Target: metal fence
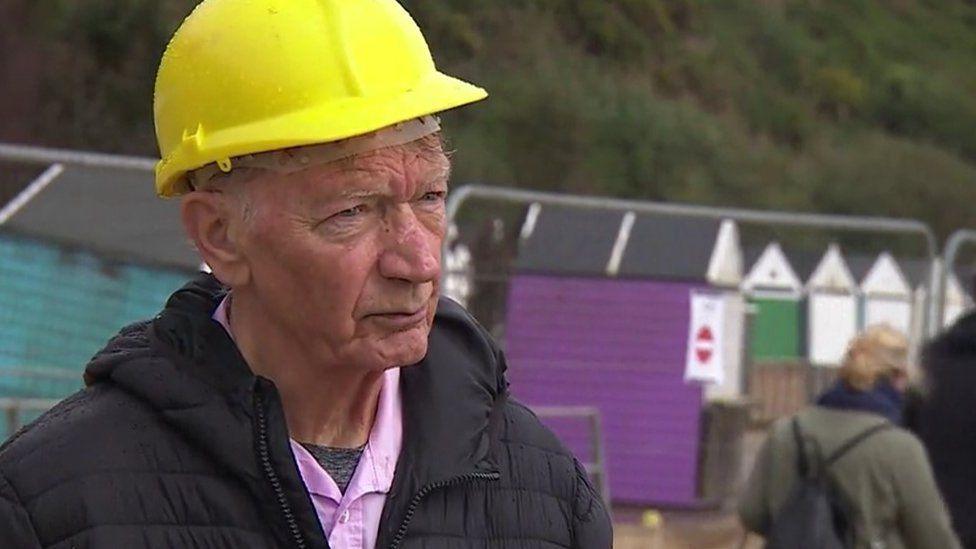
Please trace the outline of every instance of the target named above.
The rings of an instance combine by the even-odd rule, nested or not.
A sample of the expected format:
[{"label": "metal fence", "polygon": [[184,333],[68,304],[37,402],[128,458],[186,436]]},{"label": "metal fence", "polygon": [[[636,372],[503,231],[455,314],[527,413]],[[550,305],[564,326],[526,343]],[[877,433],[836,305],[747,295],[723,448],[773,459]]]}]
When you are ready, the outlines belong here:
[{"label": "metal fence", "polygon": [[56,400],[65,397],[82,387],[82,372],[57,368],[17,367],[0,366],[0,396],[30,399],[38,399]]},{"label": "metal fence", "polygon": [[[507,292],[522,231],[550,205],[585,210],[609,211],[621,214],[621,235],[611,257],[619,257],[627,245],[625,225],[629,217],[632,226],[634,213],[717,220],[733,220],[742,224],[779,228],[800,228],[836,232],[851,232],[888,238],[894,234],[916,239],[923,249],[928,271],[922,282],[924,303],[919,311],[921,328],[917,336],[924,338],[936,333],[942,327],[941,312],[934,307],[940,301],[943,275],[936,236],[929,226],[917,220],[876,217],[846,216],[710,207],[597,197],[575,196],[471,184],[455,189],[448,200],[448,219],[461,230],[463,241],[465,228],[478,234],[467,234],[467,242],[475,242],[474,266],[470,273],[473,283],[468,306],[498,338],[505,340]],[[749,359],[748,339],[742,345],[743,380],[741,384],[745,397],[754,403],[753,420],[762,424],[795,411],[805,405],[834,379],[835,369],[811,365],[804,359],[754,363]],[[919,348],[922,341],[913,342],[913,349]]]},{"label": "metal fence", "polygon": [[31,421],[38,415],[51,408],[60,401],[53,399],[19,398],[0,397],[0,408],[3,412],[3,416],[5,419],[5,432],[8,436],[12,435],[23,426],[26,422]]},{"label": "metal fence", "polygon": [[944,304],[945,304],[949,275],[955,271],[961,251],[965,245],[976,243],[976,230],[966,229],[960,229],[951,234],[947,240],[943,254],[944,262],[936,278],[936,285],[933,290],[934,298],[931,302],[931,316],[936,322],[938,326],[942,326],[945,316]]},{"label": "metal fence", "polygon": [[20,367],[0,367],[0,405],[5,417],[4,430],[0,431],[0,440],[15,433],[20,427],[31,421],[65,397],[82,387],[81,372],[52,369]]},{"label": "metal fence", "polygon": [[588,426],[590,450],[589,460],[581,463],[592,481],[596,482],[602,498],[608,505],[608,510],[611,501],[605,445],[600,412],[596,407],[580,406],[538,406],[531,409],[542,419],[570,418],[585,421]]},{"label": "metal fence", "polygon": [[[922,243],[930,270],[925,282],[925,313],[922,332],[926,335],[934,334],[942,325],[945,278],[952,270],[959,250],[965,243],[976,242],[976,231],[961,231],[951,238],[945,249],[945,269],[939,260],[936,236],[927,225],[917,220],[762,211],[556,194],[470,184],[454,190],[449,197],[447,211],[450,222],[478,234],[462,234],[460,239],[472,246],[474,288],[469,297],[468,306],[495,335],[504,341],[506,321],[505,308],[508,284],[512,274],[520,228],[543,208],[553,205],[621,213],[624,220],[643,213],[717,220],[731,219],[740,223],[774,227],[791,227],[885,235],[899,234],[916,238]],[[757,363],[747,369],[747,393],[759,403],[756,418],[763,421],[791,412],[807,402],[812,393],[829,381],[830,371],[805,363]],[[155,159],[128,157],[0,144],[0,160],[46,166],[47,170],[38,181],[45,185],[57,178],[63,166],[76,165],[151,171]],[[606,457],[600,412],[596,407],[556,407],[534,408],[542,418],[570,418],[587,422],[592,456],[583,464],[599,486],[604,499],[610,499]],[[31,415],[52,405],[56,399],[22,397],[1,399],[9,434]],[[486,210],[488,204],[513,206],[509,213],[494,215]],[[21,206],[11,202],[0,215],[0,221]],[[14,377],[33,373],[4,370],[0,374]],[[614,253],[617,258],[628,243],[623,237]],[[465,214],[476,221],[466,223]]]},{"label": "metal fence", "polygon": [[729,219],[741,223],[785,227],[803,227],[815,229],[826,229],[867,233],[913,235],[922,238],[927,263],[930,267],[925,283],[925,310],[929,312],[923,321],[923,334],[934,334],[940,326],[935,320],[932,304],[933,289],[937,288],[941,273],[939,266],[938,246],[935,234],[928,225],[918,220],[898,218],[832,215],[797,212],[750,210],[748,209],[713,207],[589,196],[577,196],[482,185],[465,185],[453,191],[449,198],[447,210],[449,222],[456,223],[463,206],[478,198],[483,201],[515,203],[527,207],[553,205],[627,213],[643,213],[722,220]]}]

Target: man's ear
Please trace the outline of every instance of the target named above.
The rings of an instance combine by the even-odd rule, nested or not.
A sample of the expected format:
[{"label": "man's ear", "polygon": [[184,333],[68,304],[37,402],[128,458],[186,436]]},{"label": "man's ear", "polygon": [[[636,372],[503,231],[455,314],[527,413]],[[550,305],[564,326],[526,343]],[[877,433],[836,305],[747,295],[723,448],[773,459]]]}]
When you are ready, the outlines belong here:
[{"label": "man's ear", "polygon": [[226,285],[232,287],[238,287],[247,283],[250,275],[249,265],[241,247],[241,236],[243,220],[232,198],[223,193],[196,191],[184,195],[181,200],[181,217],[186,233],[194,243],[204,261],[210,266],[216,278]]}]

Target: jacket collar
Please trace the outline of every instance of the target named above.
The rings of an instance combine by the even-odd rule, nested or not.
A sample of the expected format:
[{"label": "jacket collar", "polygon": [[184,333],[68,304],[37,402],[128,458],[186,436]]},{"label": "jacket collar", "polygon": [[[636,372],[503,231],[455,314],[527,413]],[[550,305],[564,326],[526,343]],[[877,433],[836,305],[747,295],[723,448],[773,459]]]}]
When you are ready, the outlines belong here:
[{"label": "jacket collar", "polygon": [[864,392],[848,387],[843,381],[839,380],[818,397],[817,402],[819,406],[833,409],[858,411],[874,413],[885,417],[897,426],[902,423],[904,400],[901,394],[887,381],[880,381],[871,389]]},{"label": "jacket collar", "polygon": [[245,463],[252,454],[250,430],[251,406],[255,378],[234,345],[218,326],[206,317],[210,301],[223,291],[212,277],[201,277],[188,284],[171,296],[162,312],[149,322],[126,328],[94,357],[86,369],[85,378],[88,384],[104,381],[112,382],[159,412],[182,433],[239,474],[247,474],[254,468]]},{"label": "jacket collar", "polygon": [[497,428],[502,418],[501,407],[506,399],[507,383],[504,378],[505,363],[485,332],[460,306],[450,300],[442,299],[437,312],[425,359],[416,365],[401,370],[401,385],[404,407],[404,445],[380,524],[376,547],[387,547],[405,517],[412,499],[423,490],[475,473],[498,472],[497,446]]},{"label": "jacket collar", "polygon": [[[270,442],[282,462],[290,448],[279,400],[271,382],[255,376],[224,329],[210,318],[226,291],[212,275],[201,275],[174,294],[154,320],[127,328],[93,359],[86,370],[87,382],[110,381],[156,409],[177,431],[236,475],[256,487],[263,481],[254,452],[254,390],[258,384],[267,388],[273,408],[269,416],[271,432],[278,434]],[[486,333],[461,307],[449,300],[440,300],[425,359],[401,371],[401,388],[404,410],[404,443],[384,516],[394,529],[412,496],[423,487],[445,481],[467,473],[497,469],[492,460],[490,422],[501,395],[505,392],[504,363]],[[285,480],[299,478],[292,459],[291,467]]]}]

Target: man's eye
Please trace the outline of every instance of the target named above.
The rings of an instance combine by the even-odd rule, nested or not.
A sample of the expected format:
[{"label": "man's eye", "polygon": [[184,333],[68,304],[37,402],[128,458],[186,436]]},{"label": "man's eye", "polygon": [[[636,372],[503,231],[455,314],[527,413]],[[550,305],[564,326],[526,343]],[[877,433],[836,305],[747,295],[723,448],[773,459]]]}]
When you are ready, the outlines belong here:
[{"label": "man's eye", "polygon": [[422,201],[431,202],[443,201],[446,197],[447,193],[443,191],[432,191],[424,194],[421,198]]},{"label": "man's eye", "polygon": [[332,217],[336,218],[353,218],[358,216],[364,213],[367,208],[363,205],[360,205],[341,211],[337,213]]}]

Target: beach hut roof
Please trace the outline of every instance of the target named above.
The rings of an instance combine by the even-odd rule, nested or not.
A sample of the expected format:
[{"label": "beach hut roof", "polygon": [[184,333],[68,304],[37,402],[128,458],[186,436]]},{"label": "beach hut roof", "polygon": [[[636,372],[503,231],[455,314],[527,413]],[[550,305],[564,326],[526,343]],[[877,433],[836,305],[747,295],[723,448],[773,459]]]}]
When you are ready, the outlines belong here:
[{"label": "beach hut roof", "polygon": [[908,279],[894,257],[889,252],[883,252],[878,257],[864,278],[861,283],[861,291],[866,295],[883,295],[897,297],[910,298],[912,291],[912,287]]},{"label": "beach hut roof", "polygon": [[61,245],[84,249],[103,257],[149,265],[197,270],[201,263],[199,256],[183,234],[179,215],[178,202],[162,200],[155,195],[152,172],[70,166],[32,197],[27,196],[30,186],[10,203],[21,201],[23,207],[15,208],[7,205],[7,212],[13,212],[0,228],[5,231]]},{"label": "beach hut roof", "polygon": [[779,243],[771,242],[763,251],[752,265],[743,283],[743,288],[747,291],[765,291],[786,292],[799,294],[803,290],[803,285]]},{"label": "beach hut roof", "polygon": [[[717,279],[735,278],[735,261],[739,261],[738,273],[741,278],[741,257],[738,248],[738,234],[735,228],[725,229],[725,239],[720,238],[722,223],[717,220],[666,215],[599,210],[550,205],[531,206],[521,237],[516,269],[524,273],[534,272],[550,274],[706,281],[712,271]],[[729,259],[713,260],[717,251]]]},{"label": "beach hut roof", "polygon": [[831,244],[807,281],[807,287],[809,291],[824,290],[838,291],[851,293],[857,291],[858,285],[843,256],[840,246],[836,244]]},{"label": "beach hut roof", "polygon": [[551,273],[571,276],[576,275],[603,276],[605,272],[624,217],[623,212],[551,206],[542,206],[536,209],[529,226],[523,226],[515,268],[521,272]]}]

